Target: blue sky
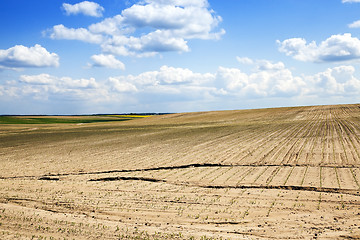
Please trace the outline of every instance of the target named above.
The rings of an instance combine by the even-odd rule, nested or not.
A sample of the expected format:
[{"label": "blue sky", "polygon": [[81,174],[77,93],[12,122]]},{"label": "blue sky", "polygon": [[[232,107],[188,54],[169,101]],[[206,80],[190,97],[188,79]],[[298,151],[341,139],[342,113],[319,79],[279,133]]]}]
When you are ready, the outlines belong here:
[{"label": "blue sky", "polygon": [[183,112],[327,104],[358,103],[360,99],[360,0],[171,0],[109,0],[99,1],[19,0],[1,0],[0,8],[0,114],[79,114],[133,112]]}]

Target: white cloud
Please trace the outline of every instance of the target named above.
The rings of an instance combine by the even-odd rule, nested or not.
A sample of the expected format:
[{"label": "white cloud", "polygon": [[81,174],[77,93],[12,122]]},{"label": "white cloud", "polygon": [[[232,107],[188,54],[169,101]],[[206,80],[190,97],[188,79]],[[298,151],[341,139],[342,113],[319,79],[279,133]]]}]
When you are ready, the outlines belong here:
[{"label": "white cloud", "polygon": [[21,75],[20,77],[20,81],[25,83],[37,85],[47,85],[56,83],[56,78],[53,77],[48,74],[40,74],[38,75]]},{"label": "white cloud", "polygon": [[265,60],[259,60],[257,61],[256,62],[257,68],[260,70],[266,70],[264,71],[273,70],[281,70],[285,69],[285,67],[284,63],[281,62],[273,63],[271,61]]},{"label": "white cloud", "polygon": [[208,7],[208,3],[207,0],[145,0],[146,3],[153,3],[163,5],[171,4],[177,6],[185,6],[202,7]]},{"label": "white cloud", "polygon": [[216,78],[214,74],[207,73],[203,74],[199,73],[195,73],[188,69],[163,66],[157,71],[151,71],[142,73],[138,75],[131,75],[111,77],[105,82],[97,82],[94,78],[86,79],[73,79],[69,77],[58,77],[47,74],[31,75],[22,75],[19,82],[16,92],[18,96],[31,96],[35,99],[51,99],[56,98],[60,99],[83,100],[94,101],[95,98],[99,98],[105,101],[115,101],[126,96],[135,95],[139,99],[149,98],[144,101],[152,102],[152,99],[159,99],[159,96],[166,96],[170,98],[179,100],[184,99],[195,99],[213,95],[222,92],[211,86],[211,82]]},{"label": "white cloud", "polygon": [[[236,103],[253,101],[266,102],[277,99],[281,102],[287,103],[295,99],[305,100],[310,98],[323,99],[359,99],[360,91],[360,81],[356,76],[356,69],[352,66],[344,65],[327,69],[312,75],[305,75],[297,76],[281,62],[274,62],[266,60],[255,60],[249,58],[246,61],[254,65],[248,73],[239,68],[220,67],[213,72],[201,73],[195,72],[190,69],[170,66],[163,66],[156,70],[143,72],[136,75],[123,75],[110,77],[101,81],[97,81],[93,78],[76,79],[69,77],[57,77],[46,73],[35,75],[21,75],[18,81],[10,81],[0,84],[0,99],[6,99],[21,98],[31,102],[31,99],[64,102],[82,102],[90,105],[96,103],[103,107],[112,106],[125,107],[131,103],[138,112],[140,106],[151,106],[155,110],[159,106],[170,106],[174,104],[180,107],[205,104],[209,107],[213,104],[222,109],[236,107]],[[179,111],[177,108],[172,111]]]},{"label": "white cloud", "polygon": [[103,52],[117,55],[126,56],[152,56],[158,52],[173,51],[185,52],[189,51],[189,47],[187,46],[187,42],[181,38],[175,38],[170,34],[166,31],[157,30],[150,33],[142,36],[138,38],[132,37],[119,36],[115,36],[111,39],[105,42],[101,45]]},{"label": "white cloud", "polygon": [[0,68],[14,68],[39,67],[55,67],[59,66],[59,57],[57,54],[48,52],[47,50],[40,45],[36,44],[35,46],[29,48],[22,45],[17,45],[8,49],[4,50],[0,50]]},{"label": "white cloud", "polygon": [[357,3],[355,2],[360,2],[360,0],[342,0],[342,3],[355,3],[353,2]]},{"label": "white cloud", "polygon": [[360,93],[360,80],[354,76],[355,70],[353,66],[337,66],[339,67],[329,68],[323,72],[318,73],[312,76],[304,77],[309,84],[309,88],[311,93],[323,96],[349,96]]},{"label": "white cloud", "polygon": [[356,21],[348,25],[349,28],[360,28],[360,20]]},{"label": "white cloud", "polygon": [[247,57],[236,57],[237,61],[242,64],[253,64],[253,60]]},{"label": "white cloud", "polygon": [[360,95],[360,80],[355,75],[355,67],[344,65],[332,68],[329,68],[322,72],[317,73],[313,75],[303,76],[294,76],[291,70],[286,68],[282,62],[275,63],[265,60],[250,60],[256,68],[250,73],[245,73],[237,68],[231,68],[219,67],[216,76],[216,86],[218,89],[223,88],[227,95],[236,96],[249,99],[258,98],[280,97],[287,98],[313,96],[321,98],[342,97],[354,97]]},{"label": "white cloud", "polygon": [[94,2],[84,1],[79,3],[72,5],[73,4],[63,3],[63,8],[65,11],[67,15],[76,15],[81,13],[88,16],[99,17],[101,17],[104,10],[104,8],[97,3]]},{"label": "white cloud", "polygon": [[219,67],[216,73],[197,73],[185,68],[176,68],[167,66],[163,66],[157,71],[153,71],[145,72],[135,76],[131,75],[115,77],[111,78],[109,85],[118,92],[129,92],[148,95],[156,95],[158,99],[162,94],[165,99],[169,94],[173,94],[177,96],[186,96],[190,99],[192,95],[197,97],[204,96],[210,97],[224,96],[240,98],[257,98],[298,96],[308,92],[306,83],[303,78],[295,76],[281,62],[275,63],[264,60],[252,61],[256,67],[253,73],[247,74],[236,68]]},{"label": "white cloud", "polygon": [[141,48],[140,46],[139,50],[143,52],[161,52],[172,51],[187,52],[189,51],[189,47],[187,45],[187,41],[180,37],[175,37],[168,31],[157,30],[155,31],[143,36],[140,39]]},{"label": "white cloud", "polygon": [[235,68],[231,68],[219,67],[216,76],[220,88],[224,87],[226,89],[231,91],[235,91],[243,88],[249,84],[249,78],[247,74],[242,72],[240,69]]},{"label": "white cloud", "polygon": [[90,66],[97,67],[105,67],[109,68],[125,70],[125,65],[120,61],[116,59],[113,55],[108,55],[100,54],[98,55],[93,55],[91,58],[94,62],[95,63]]},{"label": "white cloud", "polygon": [[57,88],[70,89],[84,88],[88,89],[92,88],[96,88],[99,86],[98,85],[94,78],[86,79],[73,79],[69,77],[63,77],[59,78],[48,74],[40,74],[38,75],[22,75],[20,76],[20,80],[21,82],[33,85],[46,85],[49,87]]},{"label": "white cloud", "polygon": [[103,36],[98,34],[90,33],[87,29],[83,28],[73,29],[75,28],[68,28],[61,24],[53,27],[52,31],[49,38],[56,39],[79,40],[82,41],[92,43],[100,44],[103,40]]},{"label": "white cloud", "polygon": [[190,49],[188,45],[188,40],[193,39],[219,39],[226,31],[222,29],[218,29],[218,25],[222,20],[209,6],[207,0],[184,1],[176,0],[167,1],[161,0],[148,0],[141,1],[123,10],[120,14],[113,17],[107,18],[100,22],[92,24],[86,28],[68,28],[61,24],[55,26],[49,30],[51,39],[62,39],[77,40],[94,43],[100,45],[104,53],[123,56],[133,56],[144,57],[153,56],[161,52],[175,51],[180,52],[188,52]]},{"label": "white cloud", "polygon": [[123,22],[124,21],[124,17],[120,15],[116,15],[116,16],[109,18],[107,18],[102,21],[98,23],[93,24],[89,26],[89,30],[93,33],[97,33],[114,36],[121,35],[129,33],[134,32],[134,29],[125,25]]},{"label": "white cloud", "polygon": [[292,95],[299,95],[304,91],[305,83],[300,77],[295,77],[289,69],[285,68],[285,65],[281,62],[276,63],[266,60],[257,60],[247,59],[247,62],[251,62],[255,67],[253,72],[249,74],[243,72],[239,69],[235,68],[231,68],[219,67],[217,74],[217,79],[218,87],[221,87],[230,94],[245,97],[282,97]]},{"label": "white cloud", "polygon": [[114,77],[110,77],[109,80],[110,85],[111,85],[114,90],[121,93],[126,92],[136,92],[138,91],[137,87],[133,84],[124,80],[120,77],[118,78]]},{"label": "white cloud", "polygon": [[[356,21],[352,22],[354,23],[348,24],[349,29],[350,28],[360,28],[360,20],[358,20]],[[342,0],[342,3],[360,3],[360,0]]]},{"label": "white cloud", "polygon": [[208,82],[212,80],[214,77],[213,75],[208,73],[206,74],[195,73],[188,69],[181,68],[177,68],[165,66],[162,66],[159,72],[156,72],[156,80],[162,84],[184,84],[199,85],[203,85]]},{"label": "white cloud", "polygon": [[[241,69],[221,67],[214,73],[196,73],[189,69],[166,66],[162,66],[159,70],[144,72],[137,75],[126,75],[114,77],[109,77],[106,81],[98,82],[93,78],[85,79],[73,79],[69,77],[56,77],[48,74],[30,75],[22,75],[17,88],[13,82],[9,86],[3,85],[1,89],[1,95],[9,94],[11,88],[11,94],[24,95],[31,95],[38,98],[68,98],[76,100],[82,100],[95,101],[91,98],[103,99],[105,101],[118,101],[115,99],[130,97],[139,102],[150,103],[159,99],[163,101],[183,101],[191,99],[195,101],[200,101],[223,97],[227,99],[252,99],[281,98],[288,99],[296,97],[313,96],[323,97],[340,96],[357,96],[360,92],[360,80],[355,77],[355,68],[351,66],[342,66],[331,68],[310,76],[294,76],[291,70],[285,67],[281,62],[275,63],[265,60],[252,60],[255,67],[250,73],[245,73]],[[258,67],[266,65],[266,68]]]},{"label": "white cloud", "polygon": [[255,70],[261,71],[280,70],[285,69],[285,67],[284,63],[280,62],[274,63],[270,61],[266,60],[254,60],[247,57],[236,57],[237,61],[242,64],[255,66]]},{"label": "white cloud", "polygon": [[34,99],[41,100],[57,99],[63,101],[82,101],[86,100],[88,101],[95,102],[102,99],[106,99],[108,93],[106,88],[102,85],[97,82],[94,78],[84,79],[74,79],[70,77],[58,77],[43,73],[38,75],[21,75],[19,79],[19,84],[13,85],[7,89],[11,89],[13,96],[20,98],[24,98],[29,97]]},{"label": "white cloud", "polygon": [[177,68],[171,67],[164,65],[157,71],[152,71],[144,72],[136,76],[132,75],[122,76],[116,77],[117,81],[132,83],[138,90],[143,89],[152,86],[157,87],[161,86],[165,86],[177,88],[181,85],[194,86],[204,86],[215,79],[214,74],[208,73],[203,74],[199,73],[195,73],[189,69],[183,68]]},{"label": "white cloud", "polygon": [[150,27],[156,29],[171,30],[172,35],[190,39],[191,38],[209,39],[214,37],[211,32],[222,20],[220,16],[216,16],[212,10],[207,9],[207,5],[206,1],[196,1],[192,4],[186,1],[183,3],[180,1],[147,1],[148,4],[143,5],[139,4],[136,4],[122,12],[124,18],[124,22],[137,28]]},{"label": "white cloud", "polygon": [[284,53],[288,56],[292,56],[295,60],[314,62],[335,62],[351,60],[358,59],[360,58],[360,41],[357,37],[352,37],[350,33],[346,33],[342,35],[333,35],[324,41],[322,41],[318,46],[315,41],[311,42],[307,44],[306,40],[301,38],[294,38],[285,40],[281,42],[277,41],[279,45],[279,51]]}]

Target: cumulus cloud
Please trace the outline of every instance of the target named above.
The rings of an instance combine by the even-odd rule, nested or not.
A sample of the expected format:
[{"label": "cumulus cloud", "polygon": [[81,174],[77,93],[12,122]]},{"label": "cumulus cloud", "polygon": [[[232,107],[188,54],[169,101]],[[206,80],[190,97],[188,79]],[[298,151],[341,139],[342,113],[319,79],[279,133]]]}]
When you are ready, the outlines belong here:
[{"label": "cumulus cloud", "polygon": [[78,28],[76,29],[72,28],[68,28],[61,24],[53,27],[52,31],[49,38],[56,39],[79,40],[81,41],[100,44],[103,40],[103,36],[98,34],[91,33],[91,32],[84,28]]},{"label": "cumulus cloud", "polygon": [[253,64],[253,60],[247,57],[236,57],[237,61],[242,64]]},{"label": "cumulus cloud", "polygon": [[124,18],[124,23],[126,23],[137,28],[150,27],[156,29],[171,30],[172,34],[184,37],[185,38],[198,38],[205,39],[214,38],[214,35],[210,34],[213,28],[217,26],[223,19],[219,16],[215,15],[213,11],[207,8],[208,5],[206,1],[196,1],[192,4],[186,1],[147,1],[147,4],[136,4],[127,9],[126,9],[121,13]]},{"label": "cumulus cloud", "polygon": [[354,97],[360,95],[360,80],[355,75],[355,69],[353,66],[345,65],[329,68],[322,72],[311,75],[294,76],[291,70],[287,68],[281,61],[276,63],[266,60],[249,60],[254,66],[252,73],[246,73],[237,68],[233,68],[219,67],[216,76],[217,88],[223,88],[227,95],[242,97],[248,98],[246,99],[279,97],[286,98],[301,97],[314,96],[320,98],[343,97]]},{"label": "cumulus cloud", "polygon": [[137,92],[138,90],[136,86],[132,83],[126,81],[122,78],[110,77],[109,79],[110,87],[111,85],[114,91],[122,93],[125,92]]},{"label": "cumulus cloud", "polygon": [[224,88],[229,94],[240,96],[257,97],[280,97],[303,94],[306,83],[299,77],[293,76],[292,72],[281,62],[274,63],[267,60],[255,60],[247,59],[247,62],[255,66],[254,70],[250,74],[242,72],[239,68],[231,68],[219,67],[216,75],[219,86]]},{"label": "cumulus cloud", "polygon": [[342,65],[344,66],[333,67],[335,68],[329,68],[323,72],[318,73],[312,76],[306,76],[305,79],[309,84],[310,92],[313,94],[317,94],[323,96],[344,96],[358,94],[360,93],[360,80],[354,76],[355,70],[354,66],[348,66]]},{"label": "cumulus cloud", "polygon": [[85,88],[89,89],[92,88],[97,88],[98,86],[94,78],[86,79],[73,79],[69,77],[63,77],[59,78],[48,74],[41,74],[37,75],[21,75],[20,77],[20,81],[28,84],[37,85],[48,85],[49,87],[58,88],[68,89]]},{"label": "cumulus cloud", "polygon": [[197,73],[185,68],[176,68],[167,66],[163,66],[157,71],[151,71],[142,73],[138,75],[132,75],[113,77],[109,81],[108,85],[118,92],[129,92],[148,95],[154,94],[155,96],[173,94],[177,96],[185,95],[190,97],[191,95],[201,97],[199,96],[215,97],[224,96],[240,98],[248,98],[281,97],[298,96],[308,92],[305,80],[301,77],[294,76],[290,70],[285,67],[283,63],[279,62],[275,63],[264,60],[252,60],[255,67],[253,72],[249,73],[245,73],[241,69],[233,68],[219,67],[215,73]]},{"label": "cumulus cloud", "polygon": [[100,54],[98,55],[93,55],[91,58],[94,62],[95,63],[90,66],[97,67],[105,67],[115,69],[119,69],[123,70],[125,69],[125,65],[120,61],[116,59],[113,55],[108,55]]},{"label": "cumulus cloud", "polygon": [[281,70],[285,69],[285,67],[284,63],[281,62],[273,63],[271,61],[265,60],[257,60],[256,63],[258,70],[270,71],[273,70]]},{"label": "cumulus cloud", "polygon": [[203,74],[199,73],[195,73],[189,69],[183,68],[177,68],[171,67],[164,65],[157,71],[151,71],[145,72],[135,76],[133,75],[114,77],[111,79],[116,79],[120,82],[127,82],[133,84],[138,89],[142,89],[146,88],[150,86],[156,87],[161,86],[172,86],[177,89],[180,85],[195,86],[204,86],[210,82],[214,80],[214,74],[208,73]]},{"label": "cumulus cloud", "polygon": [[97,81],[93,78],[85,79],[75,79],[68,77],[57,77],[46,73],[35,75],[21,75],[18,83],[7,86],[0,85],[1,95],[9,95],[11,90],[13,94],[19,97],[31,97],[35,99],[58,99],[80,101],[87,101],[92,102],[95,98],[99,101],[116,101],[123,99],[134,97],[138,99],[146,99],[147,102],[152,102],[152,99],[160,99],[159,97],[167,96],[173,99],[195,99],[220,93],[215,87],[211,86],[211,82],[216,78],[214,74],[207,73],[203,74],[194,72],[188,69],[163,66],[157,71],[152,71],[144,72],[138,75],[127,75],[114,77],[110,77],[106,80],[101,82]]},{"label": "cumulus cloud", "polygon": [[213,76],[213,75],[208,73],[204,74],[196,73],[188,69],[181,68],[177,68],[165,66],[160,67],[160,71],[154,72],[154,77],[156,78],[156,82],[158,82],[162,84],[182,84],[187,83],[185,84],[199,85],[203,85],[208,82],[212,80]]},{"label": "cumulus cloud", "polygon": [[55,53],[50,53],[44,48],[40,45],[36,44],[36,45],[32,47],[28,47],[21,45],[17,45],[8,49],[4,50],[0,50],[0,68],[16,68],[39,67],[55,67],[59,66],[59,56]]},{"label": "cumulus cloud", "polygon": [[135,29],[130,27],[123,24],[124,20],[124,17],[120,15],[116,15],[116,16],[109,18],[107,18],[100,22],[92,24],[88,27],[90,31],[90,32],[113,36],[123,35],[129,33],[131,33],[135,31]]},{"label": "cumulus cloud", "polygon": [[62,5],[67,15],[72,15],[83,14],[88,16],[97,17],[101,17],[104,10],[104,8],[97,3],[94,2],[84,1],[73,5],[72,4],[64,3]]},{"label": "cumulus cloud", "polygon": [[83,79],[74,79],[70,77],[57,77],[45,73],[36,75],[22,75],[18,82],[10,81],[0,84],[0,99],[19,98],[49,100],[57,99],[61,101],[80,101],[92,104],[96,102],[106,106],[113,103],[128,105],[130,101],[135,106],[144,105],[148,106],[153,105],[155,110],[160,103],[169,106],[176,103],[180,106],[190,106],[184,103],[198,104],[205,103],[221,103],[217,106],[225,109],[227,103],[234,107],[233,103],[246,101],[280,99],[287,101],[294,99],[320,98],[324,99],[339,98],[355,99],[360,93],[360,81],[356,76],[356,71],[353,66],[343,65],[326,69],[321,72],[311,75],[305,75],[297,76],[281,62],[274,62],[266,60],[251,60],[253,67],[250,72],[245,72],[239,68],[220,67],[212,73],[201,73],[195,72],[190,69],[168,66],[163,66],[157,70],[144,72],[136,75],[123,75],[110,77],[101,81],[97,81],[93,78]]},{"label": "cumulus cloud", "polygon": [[107,96],[107,90],[93,78],[85,79],[74,79],[70,77],[58,77],[43,73],[38,75],[21,75],[19,78],[19,83],[15,85],[11,84],[6,89],[11,89],[14,97],[23,98],[30,97],[34,99],[41,100],[58,99],[62,101],[83,101],[85,100],[94,102],[98,99],[105,99]]},{"label": "cumulus cloud", "polygon": [[175,51],[180,52],[188,52],[190,49],[187,42],[192,39],[219,39],[226,31],[218,28],[222,18],[209,8],[208,0],[181,1],[177,0],[161,1],[163,0],[147,0],[141,1],[125,9],[119,14],[88,26],[88,28],[77,28],[79,29],[68,28],[61,24],[55,26],[49,30],[51,39],[58,39],[81,40],[79,41],[89,42],[101,45],[103,53],[121,56],[132,56],[145,57],[152,56],[161,52]]},{"label": "cumulus cloud", "polygon": [[218,87],[227,89],[229,91],[235,91],[241,89],[242,89],[249,84],[249,79],[247,74],[242,72],[240,69],[236,68],[231,68],[219,67],[218,72],[217,70],[216,78],[218,82]]},{"label": "cumulus cloud", "polygon": [[39,75],[21,75],[20,77],[20,81],[25,83],[39,85],[47,85],[56,83],[56,78],[53,77],[48,74],[41,74]]},{"label": "cumulus cloud", "polygon": [[[166,97],[180,99],[187,99],[202,100],[211,98],[222,97],[241,99],[278,98],[290,98],[300,96],[318,96],[322,97],[341,96],[348,96],[360,94],[360,80],[355,77],[355,68],[351,66],[338,66],[310,76],[296,76],[281,62],[273,62],[266,60],[252,60],[254,67],[249,74],[238,68],[219,67],[215,73],[196,73],[189,69],[163,66],[158,70],[144,72],[137,75],[128,75],[109,77],[106,81],[98,82],[93,78],[87,79],[73,79],[69,77],[56,77],[48,74],[30,75],[21,75],[20,80],[22,94],[36,94],[36,96],[59,96],[63,94],[73,99],[81,98],[85,96],[98,97],[115,100],[119,97],[129,96],[151,102],[153,98],[157,99]],[[2,94],[5,92],[3,85]]]},{"label": "cumulus cloud", "polygon": [[347,26],[350,28],[359,28],[360,26],[360,20],[356,21],[355,21]]},{"label": "cumulus cloud", "polygon": [[283,41],[277,41],[279,47],[279,51],[284,53],[288,56],[292,56],[294,59],[306,62],[337,62],[358,59],[360,58],[360,41],[357,37],[352,37],[350,33],[346,33],[342,35],[333,35],[318,45],[315,41],[308,43],[305,39],[301,38],[295,38],[287,39]]}]

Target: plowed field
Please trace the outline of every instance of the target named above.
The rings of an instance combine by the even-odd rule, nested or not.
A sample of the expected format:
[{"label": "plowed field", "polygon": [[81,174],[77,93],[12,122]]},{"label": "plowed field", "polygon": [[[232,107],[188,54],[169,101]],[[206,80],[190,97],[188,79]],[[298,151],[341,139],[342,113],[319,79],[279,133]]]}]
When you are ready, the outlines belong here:
[{"label": "plowed field", "polygon": [[225,239],[313,239],[360,238],[360,104],[287,108],[172,114],[127,121],[78,124],[0,124],[0,239]]}]

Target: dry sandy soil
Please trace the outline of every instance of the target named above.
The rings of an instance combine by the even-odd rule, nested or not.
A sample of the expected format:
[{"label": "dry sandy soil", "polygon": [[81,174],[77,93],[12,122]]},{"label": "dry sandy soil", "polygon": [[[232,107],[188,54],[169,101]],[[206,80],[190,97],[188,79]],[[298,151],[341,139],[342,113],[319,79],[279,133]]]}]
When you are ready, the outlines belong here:
[{"label": "dry sandy soil", "polygon": [[121,122],[92,123],[86,124],[0,125],[0,239],[219,239],[353,239],[360,238],[360,105],[324,106],[173,114]]}]

